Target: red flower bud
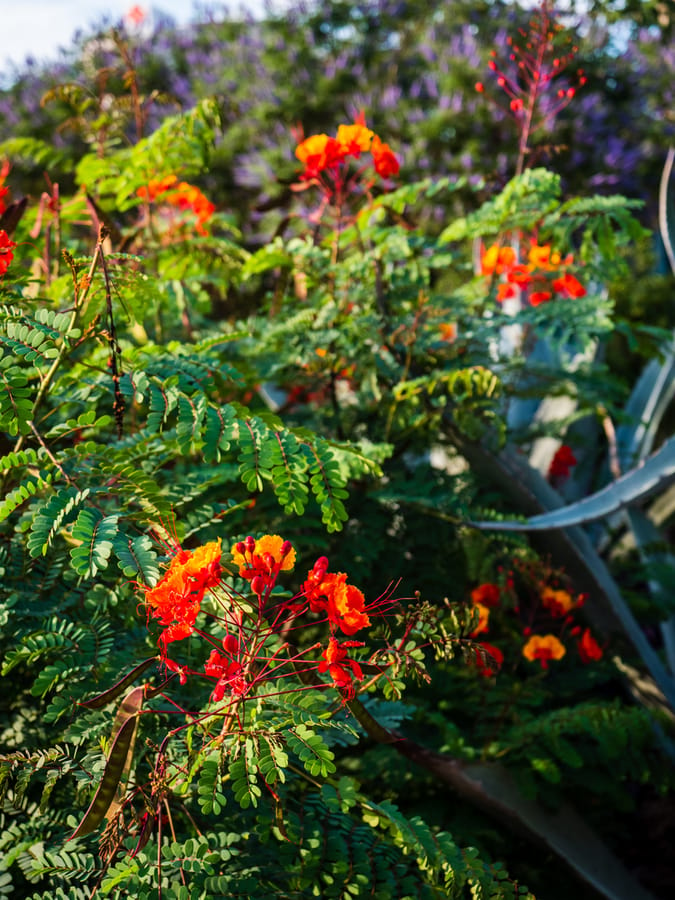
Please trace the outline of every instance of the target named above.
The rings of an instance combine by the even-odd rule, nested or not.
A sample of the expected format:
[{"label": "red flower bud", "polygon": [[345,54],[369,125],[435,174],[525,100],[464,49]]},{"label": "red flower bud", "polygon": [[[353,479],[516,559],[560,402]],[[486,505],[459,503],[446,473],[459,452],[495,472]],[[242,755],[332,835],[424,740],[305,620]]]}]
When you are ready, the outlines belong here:
[{"label": "red flower bud", "polygon": [[231,634],[225,636],[222,642],[222,646],[227,653],[233,654],[237,652],[239,648],[239,642],[236,636]]},{"label": "red flower bud", "polygon": [[259,575],[255,575],[250,582],[252,591],[258,596],[262,595],[265,585],[265,580]]}]

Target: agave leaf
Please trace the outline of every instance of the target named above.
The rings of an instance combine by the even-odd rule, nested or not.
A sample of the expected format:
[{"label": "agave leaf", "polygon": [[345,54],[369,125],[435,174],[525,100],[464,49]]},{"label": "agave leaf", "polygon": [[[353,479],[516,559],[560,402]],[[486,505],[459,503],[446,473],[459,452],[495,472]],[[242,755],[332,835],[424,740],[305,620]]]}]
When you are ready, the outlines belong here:
[{"label": "agave leaf", "polygon": [[625,408],[626,415],[638,424],[624,425],[617,427],[617,443],[621,470],[625,471],[646,457],[651,452],[658,428],[675,394],[675,339],[668,346],[664,347],[664,360],[652,359],[644,369],[635,385]]},{"label": "agave leaf", "polygon": [[671,147],[668,152],[661,179],[659,194],[659,224],[661,236],[671,269],[675,275],[675,178],[673,178],[673,168],[675,161],[675,148]]},{"label": "agave leaf", "polygon": [[151,657],[138,665],[131,670],[113,686],[104,692],[79,703],[80,706],[91,709],[97,709],[103,707],[116,698],[138,677],[149,668],[152,664],[156,662],[157,657]]},{"label": "agave leaf", "polygon": [[[659,606],[672,609],[672,602],[671,593],[667,588],[653,573],[665,565],[675,571],[675,556],[666,552],[659,552],[652,549],[655,545],[665,543],[665,539],[647,515],[636,509],[628,509],[627,518],[643,563],[647,571],[652,573],[648,580],[649,591]],[[675,614],[671,614],[659,624],[664,644],[665,653],[671,673],[675,673]]]},{"label": "agave leaf", "polygon": [[565,507],[531,517],[526,522],[506,521],[492,522],[480,521],[471,523],[474,527],[502,531],[539,531],[562,528],[588,523],[610,515],[626,507],[640,502],[661,491],[675,480],[675,438],[671,438],[651,457],[641,465],[589,497]]},{"label": "agave leaf", "polygon": [[82,821],[68,840],[88,834],[95,830],[104,818],[115,799],[120,782],[130,762],[130,757],[133,746],[138,716],[144,697],[144,686],[131,689],[120,705],[114,723],[112,744],[109,756],[105,766],[104,772],[93,799]]},{"label": "agave leaf", "polygon": [[[573,574],[577,588],[590,595],[586,610],[591,621],[599,631],[606,633],[619,627],[625,632],[669,706],[675,711],[675,680],[665,668],[633,616],[618,587],[585,531],[576,525],[569,527],[558,526],[553,535],[548,524],[538,541],[540,551],[551,556],[555,563]],[[483,475],[488,483],[498,484],[525,514],[543,509],[556,510],[563,503],[560,496],[512,447],[506,447],[496,455],[478,443],[470,441],[446,423],[446,428],[451,434],[454,443],[475,472]],[[511,527],[509,523],[481,522],[477,526],[485,529]],[[672,469],[675,464],[675,442],[669,443]],[[549,517],[547,513],[543,516],[533,515],[534,520]],[[530,530],[526,522],[524,530]]]}]

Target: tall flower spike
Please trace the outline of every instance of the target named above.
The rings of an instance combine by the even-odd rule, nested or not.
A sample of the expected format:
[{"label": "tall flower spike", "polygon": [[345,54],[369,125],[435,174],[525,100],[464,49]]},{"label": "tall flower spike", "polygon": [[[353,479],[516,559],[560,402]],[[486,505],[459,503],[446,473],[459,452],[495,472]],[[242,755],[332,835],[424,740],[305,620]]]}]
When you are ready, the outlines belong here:
[{"label": "tall flower spike", "polygon": [[[577,88],[585,83],[586,79],[581,69],[570,75],[566,75],[578,50],[556,20],[553,0],[543,0],[532,16],[527,30],[520,29],[517,39],[507,38],[507,61],[503,64],[497,60],[497,51],[493,49],[488,67],[497,77],[497,85],[506,94],[508,114],[517,122],[520,133],[516,174],[521,174],[531,151],[531,139],[534,133],[540,131],[550,135],[555,117],[574,99]],[[476,86],[477,92],[484,93],[484,85],[479,81]]]}]

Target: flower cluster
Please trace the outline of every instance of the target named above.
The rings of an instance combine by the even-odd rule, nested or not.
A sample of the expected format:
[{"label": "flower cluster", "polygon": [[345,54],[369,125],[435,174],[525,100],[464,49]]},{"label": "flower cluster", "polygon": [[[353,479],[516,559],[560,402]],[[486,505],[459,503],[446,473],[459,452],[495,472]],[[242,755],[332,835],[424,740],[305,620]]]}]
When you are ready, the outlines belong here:
[{"label": "flower cluster", "polygon": [[365,609],[365,599],[363,594],[358,588],[347,584],[347,575],[343,573],[328,573],[328,561],[326,557],[321,557],[310,571],[301,589],[303,594],[308,600],[312,612],[325,614],[332,632],[339,628],[345,635],[352,635],[371,624]]},{"label": "flower cluster", "polygon": [[[265,534],[257,539],[251,536],[232,544],[230,562],[258,600],[257,610],[252,608],[244,595],[224,578],[228,570],[221,560],[221,541],[211,542],[193,550],[184,550],[177,544],[167,569],[155,586],[145,588],[145,602],[148,618],[156,619],[162,628],[158,640],[162,662],[168,671],[179,675],[182,684],[191,675],[196,674],[215,682],[211,697],[216,703],[226,696],[245,697],[256,683],[279,677],[291,666],[328,675],[345,700],[355,695],[354,681],[360,681],[363,676],[360,664],[349,656],[351,648],[366,646],[363,642],[338,638],[337,634],[350,637],[371,624],[364,593],[348,581],[346,573],[329,573],[327,558],[320,557],[310,570],[298,593],[288,600],[286,595],[279,601],[273,591],[280,573],[290,571],[295,566],[296,552],[289,542],[278,535]],[[327,643],[289,656],[275,641],[281,633],[305,625],[316,626],[317,616],[330,627]],[[196,634],[209,643],[211,648],[201,674],[168,657],[168,645]],[[369,609],[381,611],[392,602],[386,595],[372,603]],[[197,620],[201,612],[207,625],[210,619],[215,627],[198,628]],[[306,654],[320,646],[320,659],[313,661]],[[209,590],[212,600],[203,608],[204,595]],[[303,623],[302,618],[307,612],[312,617]]]},{"label": "flower cluster", "polygon": [[8,197],[10,190],[4,183],[10,170],[9,160],[5,159],[0,168],[0,216],[7,209],[6,198]]},{"label": "flower cluster", "polygon": [[344,214],[343,205],[352,196],[368,192],[374,182],[372,175],[365,177],[369,167],[369,163],[352,164],[360,161],[363,154],[369,153],[375,174],[385,180],[398,174],[400,167],[399,161],[388,144],[382,141],[378,135],[366,126],[364,116],[362,112],[352,124],[339,126],[335,137],[322,133],[301,139],[294,153],[304,167],[297,184],[293,185],[294,191],[302,191],[315,185],[323,192],[320,208],[310,217],[313,221],[319,221],[325,208],[331,204],[338,212],[338,216]]},{"label": "flower cluster", "polygon": [[573,260],[572,254],[563,258],[547,244],[539,245],[533,242],[528,251],[526,262],[520,262],[517,250],[510,246],[491,245],[483,253],[481,259],[481,275],[500,279],[497,290],[497,299],[499,303],[511,298],[526,299],[531,306],[537,306],[552,299],[554,295],[563,298],[579,298],[585,296],[586,290],[580,282],[564,268],[572,264]]},{"label": "flower cluster", "polygon": [[208,234],[205,225],[210,219],[215,211],[215,207],[197,187],[186,182],[178,180],[176,175],[172,174],[163,178],[150,180],[147,186],[142,186],[135,192],[140,198],[149,202],[159,201],[174,207],[181,211],[189,210],[195,215],[197,222],[196,229],[199,234],[203,235]]},{"label": "flower cluster", "polygon": [[[16,243],[12,241],[6,231],[0,229],[0,276],[3,276],[6,272],[13,259],[13,250],[17,247]],[[10,165],[8,160],[4,160],[0,169],[0,215],[5,212],[7,208],[6,199],[8,197],[10,190],[4,183],[10,169]]]},{"label": "flower cluster", "polygon": [[381,178],[388,178],[399,173],[399,162],[388,144],[382,141],[379,136],[366,126],[364,115],[360,114],[352,125],[339,125],[335,138],[324,133],[313,135],[300,142],[296,148],[295,155],[305,167],[300,180],[320,179],[324,173],[329,172],[333,175],[346,163],[349,157],[359,160],[361,154],[367,152],[371,154],[375,171]]},{"label": "flower cluster", "polygon": [[[602,659],[603,651],[588,628],[583,629],[574,623],[574,612],[583,606],[584,595],[573,596],[569,591],[557,586],[551,573],[552,582],[543,581],[544,573],[529,571],[524,566],[519,574],[525,576],[526,581],[516,589],[512,572],[502,586],[492,583],[483,583],[471,591],[472,607],[479,619],[470,633],[472,638],[487,634],[491,629],[490,614],[499,610],[501,624],[508,627],[509,619],[516,627],[516,634],[526,639],[519,652],[527,661],[538,661],[543,669],[547,669],[551,661],[558,661],[566,655],[567,649],[563,640],[569,637],[576,640],[579,657],[584,664]],[[501,649],[482,640],[473,644],[475,668],[482,675],[488,677],[497,673],[505,658]]]},{"label": "flower cluster", "polygon": [[145,600],[149,616],[157,619],[164,629],[158,638],[164,654],[168,644],[189,636],[194,630],[196,618],[199,613],[206,590],[217,586],[221,577],[221,542],[217,541],[205,545],[193,551],[180,549],[172,559],[169,567],[160,580],[154,587],[145,590]]}]

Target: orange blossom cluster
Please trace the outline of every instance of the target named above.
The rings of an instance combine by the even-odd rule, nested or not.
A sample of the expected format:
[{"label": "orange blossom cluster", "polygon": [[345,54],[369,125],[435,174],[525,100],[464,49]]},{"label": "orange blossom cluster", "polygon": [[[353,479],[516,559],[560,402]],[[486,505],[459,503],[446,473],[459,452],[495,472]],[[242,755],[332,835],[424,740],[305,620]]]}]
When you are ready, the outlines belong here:
[{"label": "orange blossom cluster", "polygon": [[172,174],[163,178],[150,180],[147,186],[142,186],[135,192],[140,198],[149,202],[155,202],[158,198],[163,202],[182,211],[191,210],[197,220],[196,231],[203,236],[207,233],[205,226],[215,211],[215,207],[197,187],[183,181],[179,182],[176,175]]},{"label": "orange blossom cluster", "polygon": [[562,268],[571,265],[574,260],[570,254],[564,258],[547,244],[539,245],[533,242],[530,247],[525,262],[520,262],[517,250],[509,246],[492,245],[485,250],[481,259],[481,275],[493,278],[498,275],[501,279],[497,291],[498,303],[510,298],[527,298],[531,306],[537,306],[552,299],[554,295],[564,298],[579,298],[585,296],[586,290],[574,276]]},{"label": "orange blossom cluster", "polygon": [[[308,573],[299,593],[289,601],[274,603],[271,594],[280,573],[291,570],[295,566],[296,554],[290,543],[279,536],[267,534],[257,539],[250,536],[231,547],[232,562],[259,602],[258,618],[244,612],[238,592],[224,583],[220,541],[208,543],[192,551],[177,547],[166,571],[155,586],[145,588],[145,602],[148,618],[156,619],[162,628],[158,641],[162,660],[167,669],[178,674],[183,684],[192,670],[167,657],[168,645],[197,632],[213,645],[216,639],[197,628],[197,622],[206,590],[211,591],[223,611],[221,619],[227,633],[218,646],[214,646],[204,666],[204,675],[216,682],[211,697],[219,702],[226,693],[244,697],[254,680],[275,677],[275,672],[290,661],[277,656],[263,656],[264,637],[281,630],[280,622],[289,627],[303,612],[310,611],[329,623],[330,635],[317,664],[302,660],[303,667],[327,674],[346,700],[355,695],[354,681],[363,679],[361,666],[348,656],[351,648],[364,646],[363,642],[338,639],[337,632],[349,637],[371,624],[364,595],[358,588],[348,583],[346,573],[329,573],[327,559],[322,556]],[[390,601],[385,597],[370,606],[380,609]]]},{"label": "orange blossom cluster", "polygon": [[[602,659],[603,651],[588,628],[583,629],[574,623],[573,611],[581,607],[585,598],[580,594],[576,599],[566,590],[541,585],[534,610],[522,632],[526,640],[521,649],[522,656],[529,661],[538,661],[544,670],[548,667],[550,662],[562,659],[566,653],[566,647],[560,637],[551,631],[557,622],[561,626],[556,629],[562,637],[567,630],[576,641],[579,657],[584,664]],[[471,592],[472,606],[478,614],[478,622],[471,634],[471,638],[489,632],[491,611],[500,606],[505,595],[511,592],[513,585],[510,579],[505,592],[498,584],[483,583]],[[497,647],[481,640],[475,647],[475,665],[479,672],[487,678],[498,671],[504,659],[503,652]],[[548,633],[533,633],[533,625],[546,628]],[[520,615],[521,609],[516,605],[514,612]]]}]

